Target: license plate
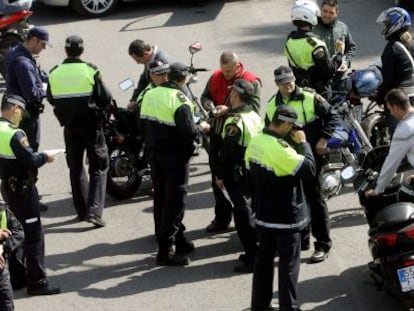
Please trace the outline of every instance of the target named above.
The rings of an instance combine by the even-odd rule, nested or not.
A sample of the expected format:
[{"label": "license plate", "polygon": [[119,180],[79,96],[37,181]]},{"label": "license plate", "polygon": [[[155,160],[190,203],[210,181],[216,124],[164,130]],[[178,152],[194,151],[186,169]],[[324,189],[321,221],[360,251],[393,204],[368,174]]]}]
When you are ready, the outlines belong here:
[{"label": "license plate", "polygon": [[361,105],[356,106],[352,107],[352,113],[355,119],[360,123],[362,120],[363,106]]},{"label": "license plate", "polygon": [[414,266],[410,266],[408,267],[402,268],[397,270],[397,274],[401,285],[401,288],[402,292],[406,292],[412,290],[414,290]]}]

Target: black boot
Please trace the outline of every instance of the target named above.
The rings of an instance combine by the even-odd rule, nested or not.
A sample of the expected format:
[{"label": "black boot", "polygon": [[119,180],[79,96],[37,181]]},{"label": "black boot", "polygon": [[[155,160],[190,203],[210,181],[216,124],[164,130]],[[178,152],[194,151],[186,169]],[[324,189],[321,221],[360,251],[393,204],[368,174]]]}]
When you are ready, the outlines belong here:
[{"label": "black boot", "polygon": [[176,254],[172,251],[172,241],[167,241],[169,242],[160,242],[159,244],[159,248],[156,259],[157,265],[166,266],[181,266],[188,265],[190,261],[188,257],[184,256],[180,256]]},{"label": "black boot", "polygon": [[175,254],[180,256],[184,256],[194,251],[195,249],[194,243],[190,241],[183,237],[184,238],[180,238],[176,239],[175,244],[176,248],[175,249]]},{"label": "black boot", "polygon": [[27,291],[28,295],[50,295],[59,294],[60,292],[60,288],[56,287],[51,287],[48,283],[46,279],[42,279],[36,282],[28,282],[27,287]]}]

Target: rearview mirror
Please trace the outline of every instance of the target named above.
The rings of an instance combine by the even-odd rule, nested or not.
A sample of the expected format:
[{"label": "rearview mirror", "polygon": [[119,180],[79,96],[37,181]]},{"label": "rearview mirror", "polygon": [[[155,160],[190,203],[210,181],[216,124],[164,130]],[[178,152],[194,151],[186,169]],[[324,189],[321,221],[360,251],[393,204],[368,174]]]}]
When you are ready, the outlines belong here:
[{"label": "rearview mirror", "polygon": [[125,91],[134,86],[134,83],[132,79],[128,78],[124,80],[119,83],[118,86],[122,91]]},{"label": "rearview mirror", "polygon": [[202,46],[200,42],[196,41],[198,42],[195,42],[189,46],[189,50],[191,54],[194,54],[202,50]]}]

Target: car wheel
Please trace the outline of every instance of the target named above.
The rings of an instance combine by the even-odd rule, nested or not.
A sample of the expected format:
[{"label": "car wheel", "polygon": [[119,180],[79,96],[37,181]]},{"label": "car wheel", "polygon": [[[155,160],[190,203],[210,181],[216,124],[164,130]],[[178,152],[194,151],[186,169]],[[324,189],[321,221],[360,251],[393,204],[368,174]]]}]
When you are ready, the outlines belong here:
[{"label": "car wheel", "polygon": [[99,17],[107,15],[114,10],[119,0],[72,0],[71,5],[74,10],[75,11],[82,16],[87,17]]}]

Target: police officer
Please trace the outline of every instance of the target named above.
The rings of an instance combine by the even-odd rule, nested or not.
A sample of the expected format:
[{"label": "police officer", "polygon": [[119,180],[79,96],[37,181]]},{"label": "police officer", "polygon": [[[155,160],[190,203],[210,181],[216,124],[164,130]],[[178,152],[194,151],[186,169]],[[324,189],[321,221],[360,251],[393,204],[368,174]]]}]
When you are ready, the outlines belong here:
[{"label": "police officer", "polygon": [[[79,219],[88,221],[97,227],[104,227],[105,223],[102,217],[105,201],[107,173],[109,162],[108,151],[103,131],[102,111],[111,104],[111,94],[102,81],[99,71],[94,65],[85,62],[79,58],[84,50],[84,43],[82,38],[76,35],[72,35],[65,40],[65,50],[68,57],[59,65],[54,67],[50,72],[48,90],[48,100],[54,107],[54,112],[62,127],[64,125],[64,134],[67,162],[69,167],[74,207]],[[84,168],[83,159],[85,150],[89,161],[89,183]]]},{"label": "police officer", "polygon": [[23,244],[24,238],[24,232],[22,226],[5,204],[1,204],[0,207],[0,311],[13,311],[14,309],[12,284],[11,284],[7,262],[8,258],[13,251],[21,245]]},{"label": "police officer", "polygon": [[331,61],[329,52],[325,42],[321,40],[311,32],[313,28],[317,23],[317,18],[320,14],[320,10],[316,3],[310,0],[297,0],[291,11],[291,17],[293,24],[298,28],[289,34],[285,45],[284,52],[293,71],[296,77],[298,85],[304,87],[312,87],[320,94],[329,100],[332,94],[330,84],[333,76],[341,60],[336,61]]},{"label": "police officer", "polygon": [[[181,63],[172,63],[169,70],[168,81],[147,92],[143,99],[140,116],[142,136],[145,143],[146,155],[151,167],[152,177],[154,188],[154,215],[155,229],[158,246],[158,251],[156,260],[158,265],[176,266],[189,265],[189,259],[186,255],[194,250],[194,244],[184,237],[185,228],[182,222],[184,214],[185,198],[188,186],[189,162],[195,147],[194,143],[199,131],[193,121],[193,113],[194,105],[183,93],[182,89],[188,74],[188,66]],[[199,125],[203,130],[208,131],[209,127],[208,123],[203,122]],[[174,253],[172,246],[174,241],[176,247]]]},{"label": "police officer", "polygon": [[249,81],[254,87],[254,94],[250,99],[249,103],[257,113],[260,113],[260,95],[262,83],[258,77],[250,71],[249,72],[234,51],[224,51],[220,57],[220,69],[215,70],[208,81],[204,90],[201,96],[201,102],[208,110],[210,106],[214,106],[217,111],[212,122],[212,129],[210,133],[210,141],[209,162],[212,178],[212,188],[215,201],[215,217],[211,223],[206,228],[207,232],[213,233],[226,230],[232,218],[232,204],[223,195],[221,190],[217,188],[215,181],[218,154],[221,144],[223,127],[229,107],[230,94],[232,90],[232,86],[237,79],[243,79]]},{"label": "police officer", "polygon": [[140,76],[137,87],[134,90],[129,103],[128,107],[136,105],[136,103],[140,94],[148,85],[151,82],[149,72],[149,64],[152,62],[160,61],[165,64],[171,64],[175,62],[175,59],[171,56],[163,51],[158,46],[149,44],[143,40],[137,39],[130,43],[128,48],[128,52],[131,58],[138,64],[143,64],[145,68],[144,69]]},{"label": "police officer", "polygon": [[[322,159],[327,147],[327,140],[331,137],[334,132],[336,125],[340,123],[339,116],[331,112],[329,103],[321,96],[311,89],[298,87],[295,83],[295,77],[291,69],[286,66],[280,66],[274,71],[275,81],[278,88],[277,94],[271,98],[268,104],[265,117],[265,124],[269,125],[278,106],[285,104],[294,108],[298,115],[298,123],[303,126],[308,140],[312,148],[316,160],[318,174],[321,167]],[[320,189],[320,183],[317,177],[312,182],[304,184],[305,192],[311,211],[312,221],[311,225],[312,233],[316,239],[315,246],[315,251],[311,257],[311,261],[318,262],[325,260],[332,244],[329,233],[330,229],[329,220],[329,216],[326,203],[323,198]],[[309,232],[304,232],[302,247],[305,250],[309,248]]]},{"label": "police officer", "polygon": [[45,28],[36,26],[30,29],[24,42],[14,47],[7,53],[5,62],[6,80],[6,92],[10,94],[22,96],[27,104],[26,112],[20,126],[26,133],[30,144],[34,151],[38,150],[40,139],[40,123],[39,114],[43,112],[44,106],[42,103],[43,98],[46,97],[46,89],[43,83],[47,82],[47,75],[39,70],[34,55],[38,55],[49,43],[49,33]]},{"label": "police officer", "polygon": [[12,210],[23,227],[25,236],[24,245],[27,269],[27,291],[29,295],[43,295],[58,294],[61,290],[58,288],[50,287],[46,278],[46,270],[44,264],[44,236],[40,217],[38,193],[35,185],[38,168],[46,163],[54,161],[54,156],[43,153],[37,153],[33,151],[23,130],[17,128],[22,118],[25,107],[25,100],[19,96],[9,94],[2,102],[1,106],[2,118],[0,118],[0,170],[1,186],[7,195],[9,205]]},{"label": "police officer", "polygon": [[222,135],[223,139],[219,153],[218,162],[216,173],[216,184],[221,191],[227,191],[230,198],[233,204],[233,212],[236,229],[245,252],[240,258],[244,262],[234,267],[234,271],[239,272],[252,272],[255,255],[257,248],[256,232],[255,232],[250,208],[247,199],[249,195],[246,188],[244,169],[244,156],[245,150],[251,138],[257,135],[264,127],[259,115],[255,112],[250,104],[252,96],[254,96],[254,87],[249,81],[242,79],[237,79],[234,83],[229,97],[229,101],[231,113],[226,120],[224,126]]},{"label": "police officer", "polygon": [[[252,192],[252,208],[255,213],[256,227],[259,233],[259,246],[254,267],[251,306],[251,311],[266,310],[273,310],[270,305],[273,293],[274,259],[277,250],[279,257],[278,270],[279,274],[278,281],[279,306],[280,310],[299,310],[297,303],[297,285],[299,273],[301,240],[299,231],[309,223],[309,219],[303,189],[302,179],[308,179],[315,176],[315,163],[310,146],[307,142],[303,131],[291,131],[298,115],[291,106],[280,105],[273,116],[271,123],[261,134],[252,138],[245,154],[246,166],[248,170]],[[287,136],[297,147],[297,152],[286,140]]]},{"label": "police officer", "polygon": [[352,60],[356,52],[356,45],[352,38],[352,36],[347,25],[337,19],[339,11],[338,0],[323,0],[321,6],[321,15],[318,19],[318,24],[313,28],[313,33],[317,35],[325,42],[331,57],[337,57],[337,59],[341,61],[341,65],[338,68],[333,80],[339,80],[337,81],[333,81],[332,87],[335,91],[339,88],[340,82],[346,75],[347,70],[350,68]]}]

